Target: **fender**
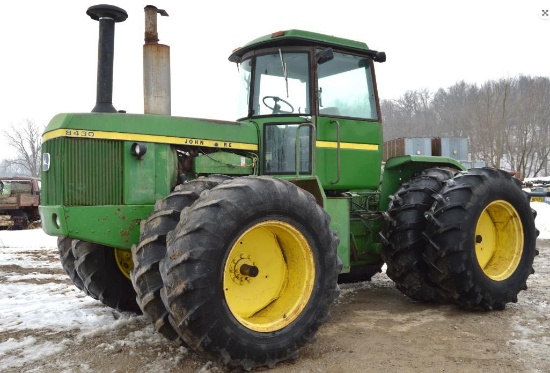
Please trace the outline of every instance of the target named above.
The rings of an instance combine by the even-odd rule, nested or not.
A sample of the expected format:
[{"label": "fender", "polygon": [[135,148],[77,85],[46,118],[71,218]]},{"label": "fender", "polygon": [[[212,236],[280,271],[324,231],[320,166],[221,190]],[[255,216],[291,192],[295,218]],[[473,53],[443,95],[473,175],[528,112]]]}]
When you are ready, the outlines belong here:
[{"label": "fender", "polygon": [[389,204],[389,196],[397,191],[401,184],[409,179],[417,173],[425,169],[435,167],[449,167],[464,171],[466,169],[464,165],[452,158],[436,156],[425,156],[405,155],[407,156],[392,157],[384,164],[381,190],[380,203],[379,207],[380,211],[386,211]]}]

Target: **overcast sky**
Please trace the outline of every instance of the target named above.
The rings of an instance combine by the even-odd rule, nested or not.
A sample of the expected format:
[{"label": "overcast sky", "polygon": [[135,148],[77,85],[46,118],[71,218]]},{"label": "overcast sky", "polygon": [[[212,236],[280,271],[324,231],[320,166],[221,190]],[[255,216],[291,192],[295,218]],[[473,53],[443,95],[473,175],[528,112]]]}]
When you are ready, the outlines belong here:
[{"label": "overcast sky", "polygon": [[[366,42],[371,49],[387,52],[387,62],[376,66],[378,86],[381,99],[395,99],[408,90],[424,88],[434,91],[441,87],[445,88],[461,80],[472,83],[482,83],[488,80],[520,75],[550,76],[550,20],[542,17],[542,9],[550,9],[550,0],[504,1],[487,0],[439,1],[420,0],[336,1],[283,0],[269,1],[246,0],[236,1],[138,1],[134,0],[98,1],[67,0],[59,1],[20,0],[3,9],[0,30],[2,36],[1,71],[0,130],[19,125],[26,119],[45,126],[53,115],[60,112],[89,112],[95,105],[97,62],[98,23],[84,14],[89,6],[104,2],[121,7],[129,13],[128,20],[115,26],[115,65],[113,103],[116,109],[134,113],[143,113],[142,82],[142,50],[144,26],[144,6],[150,4],[167,11],[170,17],[159,17],[159,42],[170,45],[172,58],[172,115],[234,120],[235,115],[238,72],[236,66],[226,60],[232,50],[259,36],[286,29],[297,28]],[[0,135],[0,160],[11,155],[4,139]]]}]

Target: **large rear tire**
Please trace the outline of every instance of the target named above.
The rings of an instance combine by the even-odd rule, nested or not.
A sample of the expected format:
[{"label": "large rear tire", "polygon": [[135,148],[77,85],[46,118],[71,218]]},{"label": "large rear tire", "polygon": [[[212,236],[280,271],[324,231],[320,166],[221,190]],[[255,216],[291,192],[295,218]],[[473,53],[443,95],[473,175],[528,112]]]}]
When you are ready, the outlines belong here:
[{"label": "large rear tire", "polygon": [[178,339],[178,335],[168,321],[168,313],[160,296],[160,291],[163,286],[162,280],[159,270],[159,263],[164,257],[166,253],[166,234],[175,228],[180,219],[181,211],[190,206],[197,199],[204,190],[210,189],[231,178],[226,176],[217,175],[206,178],[199,178],[177,186],[171,194],[156,203],[152,215],[146,220],[141,223],[139,244],[132,246],[132,255],[134,267],[131,273],[132,282],[137,295],[136,300],[144,314],[151,320],[156,330],[170,340]]},{"label": "large rear tire", "polygon": [[484,310],[503,309],[508,302],[516,302],[519,291],[527,289],[526,280],[534,271],[532,265],[537,251],[535,247],[538,232],[535,227],[533,214],[529,204],[529,200],[520,188],[520,183],[504,171],[487,168],[475,169],[459,174],[444,187],[437,201],[426,215],[430,221],[426,232],[430,242],[426,257],[430,265],[430,278],[446,292],[448,298],[463,308]]},{"label": "large rear tire", "polygon": [[176,229],[168,235],[168,251],[160,266],[164,284],[163,299],[169,311],[171,323],[185,342],[196,351],[207,351],[219,356],[223,363],[248,369],[266,365],[272,368],[277,362],[297,356],[298,349],[313,338],[319,326],[329,318],[329,306],[339,293],[337,276],[341,268],[337,256],[338,239],[330,228],[328,214],[318,205],[311,194],[286,181],[267,177],[242,177],[223,184],[206,192],[186,211]]},{"label": "large rear tire", "polygon": [[396,288],[409,297],[418,301],[445,302],[445,297],[441,295],[437,285],[430,280],[428,276],[429,268],[427,263],[423,260],[424,252],[429,245],[423,234],[427,224],[424,214],[432,205],[434,201],[433,196],[443,188],[445,182],[453,177],[459,171],[445,168],[433,168],[425,170],[402,185],[396,194],[392,196],[388,211],[385,215],[386,222],[382,233],[387,243],[383,248],[382,257],[387,265],[387,275],[396,283]]},{"label": "large rear tire", "polygon": [[90,296],[101,301],[104,304],[112,308],[122,311],[129,311],[137,313],[142,313],[136,301],[136,295],[129,277],[129,273],[131,264],[131,258],[128,258],[128,251],[119,250],[102,245],[80,240],[73,240],[72,245],[72,252],[75,259],[75,268],[78,275],[83,281],[84,285]]}]

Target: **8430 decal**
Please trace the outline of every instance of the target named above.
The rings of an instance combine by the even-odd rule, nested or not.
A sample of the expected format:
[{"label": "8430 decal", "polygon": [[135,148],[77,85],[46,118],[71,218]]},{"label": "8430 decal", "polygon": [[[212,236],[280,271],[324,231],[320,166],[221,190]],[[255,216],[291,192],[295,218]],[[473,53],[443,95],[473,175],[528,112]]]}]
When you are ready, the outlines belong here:
[{"label": "8430 decal", "polygon": [[80,137],[89,138],[93,138],[95,135],[94,131],[80,130],[65,130],[65,136],[74,137]]}]

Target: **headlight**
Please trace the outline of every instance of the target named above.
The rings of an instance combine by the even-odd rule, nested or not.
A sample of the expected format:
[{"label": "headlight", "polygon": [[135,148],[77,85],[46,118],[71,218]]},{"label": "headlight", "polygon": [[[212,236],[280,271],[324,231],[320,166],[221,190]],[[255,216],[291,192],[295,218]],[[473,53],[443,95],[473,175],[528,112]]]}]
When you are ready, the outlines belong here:
[{"label": "headlight", "polygon": [[147,151],[147,147],[144,143],[136,142],[131,145],[131,154],[137,157],[137,159],[141,159],[146,153]]},{"label": "headlight", "polygon": [[47,171],[50,169],[50,154],[48,153],[43,153],[42,158],[42,171],[46,172]]}]

